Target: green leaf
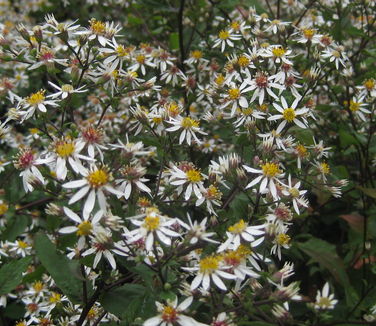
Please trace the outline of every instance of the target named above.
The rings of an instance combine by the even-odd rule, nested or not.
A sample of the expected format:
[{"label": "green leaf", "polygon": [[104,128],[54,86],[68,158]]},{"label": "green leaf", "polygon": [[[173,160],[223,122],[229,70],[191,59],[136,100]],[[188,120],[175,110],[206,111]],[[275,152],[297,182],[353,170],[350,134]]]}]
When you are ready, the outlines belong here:
[{"label": "green leaf", "polygon": [[7,294],[12,291],[15,287],[21,283],[22,279],[22,273],[26,270],[33,257],[29,256],[18,260],[14,260],[9,263],[3,265],[0,270],[0,295]]},{"label": "green leaf", "polygon": [[28,225],[29,220],[26,216],[20,215],[16,215],[12,217],[11,217],[7,225],[6,229],[2,232],[1,237],[3,240],[14,241],[15,241],[18,236],[25,231],[25,230]]},{"label": "green leaf", "polygon": [[171,50],[175,50],[179,49],[179,37],[178,33],[174,32],[175,33],[171,33],[169,39],[169,45]]},{"label": "green leaf", "polygon": [[357,300],[357,296],[355,291],[350,284],[349,278],[345,270],[345,267],[342,259],[338,255],[335,249],[335,246],[323,240],[316,238],[312,238],[307,241],[303,243],[296,243],[296,246],[305,253],[310,256],[312,261],[317,262],[321,268],[325,268],[330,272],[337,282],[343,286],[346,293],[346,298],[347,304],[353,304]]},{"label": "green leaf", "polygon": [[360,190],[365,194],[370,197],[376,199],[376,189],[370,188],[366,188],[359,186],[355,187]]},{"label": "green leaf", "polygon": [[[65,256],[58,253],[55,246],[45,234],[38,234],[35,240],[35,247],[37,255],[43,265],[49,273],[56,283],[56,284],[68,298],[74,302],[82,302],[82,280],[79,280],[80,276],[79,265],[78,261],[71,261]],[[89,284],[86,285],[89,289]]]},{"label": "green leaf", "polygon": [[101,297],[100,301],[106,311],[108,311],[120,318],[124,318],[132,322],[136,317],[141,317],[146,318],[153,315],[155,310],[155,301],[152,297],[150,292],[143,286],[138,284],[126,284],[118,288],[107,292]]}]

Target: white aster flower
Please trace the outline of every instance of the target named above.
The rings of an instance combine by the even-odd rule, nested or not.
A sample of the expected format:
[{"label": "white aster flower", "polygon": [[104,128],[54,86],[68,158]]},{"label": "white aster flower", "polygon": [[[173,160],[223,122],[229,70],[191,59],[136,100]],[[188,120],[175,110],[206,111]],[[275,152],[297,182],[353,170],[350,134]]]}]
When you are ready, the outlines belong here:
[{"label": "white aster flower", "polygon": [[192,318],[183,314],[182,313],[190,306],[193,301],[193,297],[191,296],[182,301],[178,306],[178,301],[177,297],[172,301],[168,300],[166,305],[159,302],[156,302],[157,309],[159,313],[159,315],[149,319],[144,322],[143,326],[174,326],[177,324],[183,326],[205,326],[207,325],[198,322]]},{"label": "white aster flower", "polygon": [[303,117],[303,122],[296,118],[298,117],[296,116],[303,115],[309,111],[308,107],[296,110],[296,108],[300,101],[297,97],[289,107],[284,97],[282,95],[281,99],[282,107],[276,103],[273,103],[273,105],[280,114],[273,115],[268,118],[268,121],[272,121],[281,119],[283,120],[278,126],[276,132],[278,134],[281,132],[288,122],[290,123],[293,122],[300,128],[307,128],[304,118]]},{"label": "white aster flower", "polygon": [[336,304],[337,304],[338,300],[334,299],[334,294],[329,294],[329,284],[330,283],[326,282],[321,292],[320,290],[319,290],[316,296],[316,301],[314,307],[317,309],[322,310],[329,309],[333,309]]}]

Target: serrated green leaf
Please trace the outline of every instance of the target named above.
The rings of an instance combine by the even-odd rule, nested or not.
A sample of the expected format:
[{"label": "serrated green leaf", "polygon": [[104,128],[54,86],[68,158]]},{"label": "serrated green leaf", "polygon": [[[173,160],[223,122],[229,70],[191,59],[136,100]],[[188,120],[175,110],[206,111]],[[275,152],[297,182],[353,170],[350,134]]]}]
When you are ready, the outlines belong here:
[{"label": "serrated green leaf", "polygon": [[68,296],[69,299],[75,302],[82,302],[82,281],[78,280],[79,274],[79,263],[75,261],[71,261],[65,256],[58,253],[54,244],[50,241],[46,235],[40,234],[36,236],[35,243],[35,247],[37,255],[43,265],[49,273],[63,293]]},{"label": "serrated green leaf", "polygon": [[26,270],[33,257],[29,256],[18,260],[14,260],[9,263],[3,265],[0,270],[0,295],[7,294],[12,291],[15,287],[21,283],[22,279],[22,273]]}]

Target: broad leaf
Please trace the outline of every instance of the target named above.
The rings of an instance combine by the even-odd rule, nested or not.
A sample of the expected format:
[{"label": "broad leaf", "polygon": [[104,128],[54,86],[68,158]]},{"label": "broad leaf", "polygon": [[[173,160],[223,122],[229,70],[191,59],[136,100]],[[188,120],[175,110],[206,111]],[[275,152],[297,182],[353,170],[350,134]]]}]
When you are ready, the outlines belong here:
[{"label": "broad leaf", "polygon": [[0,295],[7,294],[12,291],[15,287],[21,283],[23,277],[22,273],[25,272],[33,257],[29,256],[18,260],[14,260],[9,263],[4,264],[0,269]]},{"label": "broad leaf", "polygon": [[37,255],[43,265],[54,280],[56,284],[62,291],[66,295],[74,302],[82,302],[82,280],[78,280],[80,276],[79,271],[79,264],[75,261],[71,261],[65,256],[58,253],[54,244],[50,241],[46,235],[40,234],[36,236],[35,247]]}]

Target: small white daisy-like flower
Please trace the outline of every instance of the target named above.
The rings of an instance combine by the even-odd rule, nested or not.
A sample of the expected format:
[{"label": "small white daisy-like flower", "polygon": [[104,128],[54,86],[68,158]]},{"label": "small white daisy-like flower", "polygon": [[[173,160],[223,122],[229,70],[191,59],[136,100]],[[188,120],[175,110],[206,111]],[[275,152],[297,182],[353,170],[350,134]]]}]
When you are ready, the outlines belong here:
[{"label": "small white daisy-like flower", "polygon": [[145,192],[150,193],[151,189],[145,185],[145,181],[146,182],[150,180],[143,177],[146,173],[146,169],[139,165],[128,165],[120,169],[120,173],[122,174],[123,178],[116,180],[116,184],[120,184],[118,188],[126,200],[130,197],[131,193],[135,188]]},{"label": "small white daisy-like flower", "polygon": [[294,122],[298,127],[303,128],[307,128],[306,124],[298,119],[297,120],[297,116],[303,115],[309,111],[308,107],[296,110],[296,108],[301,99],[296,98],[290,106],[287,103],[284,97],[282,95],[281,99],[282,107],[278,103],[273,103],[273,105],[280,114],[273,115],[268,118],[268,121],[280,120],[280,119],[284,120],[278,125],[276,132],[278,135],[288,123]]},{"label": "small white daisy-like flower", "polygon": [[245,93],[245,89],[247,85],[244,82],[239,88],[233,83],[231,83],[229,88],[226,94],[222,95],[224,96],[224,103],[221,107],[221,108],[225,108],[231,104],[231,116],[233,116],[239,106],[243,108],[247,108],[249,104],[246,98],[243,94]]},{"label": "small white daisy-like flower", "polygon": [[229,267],[224,264],[222,255],[212,255],[200,259],[197,265],[193,267],[183,267],[184,270],[191,271],[198,271],[196,275],[191,284],[191,290],[198,288],[201,284],[205,291],[210,288],[210,283],[212,282],[219,288],[224,291],[228,290],[221,278],[228,279],[236,279],[236,276],[225,271]]},{"label": "small white daisy-like flower", "polygon": [[218,243],[218,241],[216,241],[210,238],[216,233],[212,232],[206,232],[206,228],[207,218],[205,218],[199,223],[196,221],[192,222],[192,221],[189,214],[188,215],[189,225],[179,220],[179,222],[186,230],[187,228],[187,234],[185,237],[190,240],[189,241],[190,244],[194,244],[201,240],[213,243]]},{"label": "small white daisy-like flower", "polygon": [[233,41],[239,40],[241,39],[241,35],[236,34],[231,31],[233,30],[221,30],[218,35],[218,37],[215,41],[213,47],[214,48],[220,46],[221,46],[221,52],[224,52],[226,45],[231,46],[229,47],[234,47],[234,43]]},{"label": "small white daisy-like flower", "polygon": [[364,101],[365,96],[364,95],[358,98],[357,98],[354,96],[350,101],[349,106],[349,110],[358,116],[362,121],[366,122],[367,120],[364,114],[372,114],[370,113],[372,112],[365,108],[367,105]]},{"label": "small white daisy-like flower", "polygon": [[316,296],[316,301],[314,305],[315,308],[320,310],[333,309],[336,304],[337,304],[338,300],[334,299],[334,294],[329,294],[329,284],[327,281],[323,287],[322,291],[319,290]]},{"label": "small white daisy-like flower", "polygon": [[294,209],[297,214],[300,214],[299,207],[308,207],[308,203],[306,199],[304,198],[304,194],[308,191],[306,190],[299,190],[300,185],[301,187],[301,182],[299,181],[292,185],[291,176],[290,174],[288,177],[288,186],[282,190],[282,194],[286,196],[291,196],[293,204]]},{"label": "small white daisy-like flower", "polygon": [[87,198],[84,204],[83,212],[87,214],[91,213],[94,208],[95,202],[97,198],[101,210],[106,211],[107,207],[107,202],[105,194],[105,190],[117,196],[121,196],[123,194],[114,188],[110,183],[112,180],[112,176],[107,167],[99,167],[92,165],[89,170],[85,169],[82,174],[84,178],[82,179],[73,181],[63,184],[64,189],[65,188],[71,189],[82,188],[72,196],[68,203],[70,205],[78,201],[87,195]]},{"label": "small white daisy-like flower", "polygon": [[52,100],[46,100],[45,94],[45,90],[40,90],[39,92],[33,93],[29,96],[23,100],[22,107],[27,110],[25,111],[20,111],[23,116],[23,120],[30,118],[34,114],[37,109],[42,113],[46,113],[47,111],[46,105],[55,106],[57,106],[56,102]]},{"label": "small white daisy-like flower", "polygon": [[171,118],[167,122],[173,125],[173,126],[166,129],[166,131],[171,132],[182,130],[180,135],[179,138],[179,144],[182,144],[185,139],[189,146],[190,145],[192,144],[192,137],[199,145],[201,142],[196,135],[196,133],[197,133],[205,135],[207,134],[201,130],[200,129],[199,125],[199,121],[191,118],[189,117],[183,117],[179,115],[175,118]]},{"label": "small white daisy-like flower", "polygon": [[334,62],[337,70],[339,69],[339,64],[340,64],[344,67],[346,66],[345,62],[349,60],[342,46],[335,46],[337,47],[329,48],[327,49],[322,52],[321,57],[325,59],[329,59],[329,62]]},{"label": "small white daisy-like flower", "polygon": [[70,84],[65,84],[61,86],[59,86],[49,81],[49,84],[59,91],[55,93],[48,96],[50,98],[55,99],[59,97],[61,97],[61,99],[65,99],[66,98],[70,95],[76,93],[82,93],[87,92],[87,89],[83,89],[86,87],[84,86],[82,86],[76,89]]},{"label": "small white daisy-like flower", "polygon": [[261,54],[261,56],[269,58],[273,58],[276,63],[284,63],[288,65],[292,65],[293,64],[289,59],[290,56],[292,52],[291,50],[283,48],[284,47],[277,45],[273,45],[275,46],[271,46],[264,51],[265,52]]},{"label": "small white daisy-like flower", "polygon": [[178,300],[176,296],[173,301],[168,300],[166,305],[159,302],[156,302],[157,309],[160,315],[147,319],[142,326],[173,326],[177,325],[186,326],[205,326],[207,325],[198,322],[191,317],[181,314],[193,303],[193,297],[191,296],[182,301],[178,306]]},{"label": "small white daisy-like flower", "polygon": [[192,166],[188,164],[180,167],[174,166],[170,170],[171,173],[170,184],[181,187],[184,185],[187,185],[184,197],[185,197],[185,200],[189,200],[193,192],[198,199],[202,197],[202,193],[206,191],[203,185],[203,181],[204,177],[201,172]]},{"label": "small white daisy-like flower", "polygon": [[43,176],[39,170],[38,171],[37,165],[43,164],[43,160],[35,158],[33,151],[29,148],[24,148],[19,151],[14,161],[14,165],[17,169],[22,170],[20,174],[23,180],[23,184],[25,192],[33,191],[35,182],[38,182],[43,185],[45,184],[45,180]]},{"label": "small white daisy-like flower", "polygon": [[260,175],[250,182],[246,187],[246,189],[252,187],[258,183],[260,183],[259,192],[263,192],[264,190],[268,188],[273,196],[274,200],[278,200],[279,196],[278,196],[275,182],[280,178],[284,176],[283,172],[280,168],[278,163],[267,162],[261,165],[261,169],[257,169],[251,168],[245,165],[242,166],[246,171],[251,173],[260,174]]},{"label": "small white daisy-like flower", "polygon": [[130,244],[139,240],[145,240],[145,248],[150,251],[153,247],[155,236],[157,236],[160,241],[169,247],[171,244],[171,237],[178,237],[181,235],[170,228],[177,223],[177,220],[160,214],[157,208],[149,208],[143,216],[143,220],[140,220],[137,215],[131,219],[132,224],[136,225],[138,228],[129,232],[127,235],[127,239]]},{"label": "small white daisy-like flower", "polygon": [[101,227],[95,229],[92,233],[91,240],[91,248],[82,253],[82,256],[86,256],[95,253],[95,256],[93,264],[93,268],[97,268],[96,267],[103,256],[107,259],[111,266],[114,271],[116,268],[116,262],[113,255],[112,251],[113,245],[112,236],[111,232]]},{"label": "small white daisy-like flower", "polygon": [[266,94],[268,94],[272,97],[277,100],[278,99],[277,95],[273,92],[272,88],[276,88],[280,90],[280,91],[285,89],[285,86],[279,84],[274,82],[275,76],[276,75],[268,76],[264,73],[257,73],[254,79],[252,78],[247,78],[243,83],[241,87],[243,89],[243,84],[248,85],[248,87],[244,89],[243,92],[254,91],[250,102],[253,102],[258,96],[259,100],[259,105],[263,104]]},{"label": "small white daisy-like flower", "polygon": [[[242,219],[235,224],[230,226],[226,232],[227,238],[225,242],[220,245],[217,251],[221,252],[229,248],[236,250],[240,246],[242,242],[250,243],[254,247],[255,247],[262,243],[264,239],[264,235],[265,231],[264,230],[265,226],[263,224],[255,226],[250,226]],[[256,240],[256,236],[261,237]]]},{"label": "small white daisy-like flower", "polygon": [[44,160],[44,164],[49,164],[54,163],[55,170],[57,179],[61,180],[65,180],[68,172],[67,162],[75,172],[83,174],[86,170],[83,166],[80,160],[93,161],[93,158],[88,157],[80,154],[81,151],[85,145],[84,143],[77,140],[73,140],[69,137],[66,137],[55,140],[52,146],[52,150],[50,154]]},{"label": "small white daisy-like flower", "polygon": [[83,238],[79,240],[80,246],[85,241],[84,237],[91,235],[94,230],[99,226],[99,222],[103,215],[103,211],[99,210],[91,219],[90,213],[84,211],[82,217],[81,217],[70,209],[65,206],[63,209],[66,216],[78,225],[64,227],[59,230],[59,233],[66,234],[75,233],[81,238]]}]

